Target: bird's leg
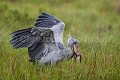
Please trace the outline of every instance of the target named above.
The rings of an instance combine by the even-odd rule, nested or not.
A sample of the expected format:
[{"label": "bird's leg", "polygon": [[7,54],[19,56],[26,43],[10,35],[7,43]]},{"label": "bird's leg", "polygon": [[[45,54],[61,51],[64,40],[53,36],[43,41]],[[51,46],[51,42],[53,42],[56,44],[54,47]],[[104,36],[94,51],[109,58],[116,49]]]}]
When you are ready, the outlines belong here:
[{"label": "bird's leg", "polygon": [[55,61],[51,61],[51,68],[52,68],[55,66],[53,65],[57,63]]}]

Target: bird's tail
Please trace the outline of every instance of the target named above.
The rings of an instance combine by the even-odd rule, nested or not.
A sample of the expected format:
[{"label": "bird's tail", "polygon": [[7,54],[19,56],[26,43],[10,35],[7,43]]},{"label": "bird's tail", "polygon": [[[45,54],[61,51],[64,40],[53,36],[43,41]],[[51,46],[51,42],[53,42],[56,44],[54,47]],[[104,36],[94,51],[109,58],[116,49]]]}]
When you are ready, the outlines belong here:
[{"label": "bird's tail", "polygon": [[29,40],[28,37],[29,36],[31,35],[31,29],[33,28],[26,28],[28,29],[24,29],[16,31],[12,33],[11,34],[12,38],[10,42],[13,46],[13,47],[17,49],[18,48],[23,48],[24,46],[24,48],[27,47],[31,46],[32,45]]}]

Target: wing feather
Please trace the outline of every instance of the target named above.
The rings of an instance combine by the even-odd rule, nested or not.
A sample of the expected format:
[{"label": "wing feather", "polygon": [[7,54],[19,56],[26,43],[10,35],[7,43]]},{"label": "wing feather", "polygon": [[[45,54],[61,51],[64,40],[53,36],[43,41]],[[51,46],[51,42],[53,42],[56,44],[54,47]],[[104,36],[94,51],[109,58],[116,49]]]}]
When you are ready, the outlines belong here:
[{"label": "wing feather", "polygon": [[53,44],[55,46],[54,42],[55,42],[53,34],[53,31],[52,30],[48,28],[35,27],[30,29],[29,30],[25,29],[17,31],[12,33],[12,40],[10,42],[13,46],[13,47],[17,49],[18,48],[26,48],[24,47],[28,48],[29,58],[30,56],[30,61],[33,61],[37,59],[37,60],[40,59],[40,58],[48,53],[48,47],[49,49],[48,45],[51,44]]},{"label": "wing feather", "polygon": [[34,26],[36,27],[32,28],[29,28],[16,31],[12,33],[11,32],[12,38],[10,42],[13,46],[13,47],[17,49],[18,48],[28,48],[29,58],[30,56],[30,61],[33,61],[37,59],[37,60],[40,59],[41,59],[41,57],[49,53],[49,51],[53,51],[54,49],[58,49],[58,48],[55,43],[55,40],[53,30],[51,29],[54,25],[58,24],[57,23],[53,25],[49,22],[53,22],[51,20],[55,21],[54,20],[58,21],[58,23],[61,22],[52,16],[46,13],[42,13],[42,15],[38,16],[38,20],[37,18],[36,22]]},{"label": "wing feather", "polygon": [[[35,32],[37,28],[37,33],[35,34],[43,33],[44,41],[35,43],[35,44],[30,47],[28,47],[29,57],[30,55],[31,61],[33,60],[37,60],[35,59],[39,60],[40,58],[48,53],[48,50],[49,46],[47,45],[52,44],[55,46],[54,42],[55,42],[53,34],[53,31],[48,28],[43,28],[37,27],[39,28],[34,27],[36,28],[32,28],[35,29]],[[34,30],[33,29],[33,31],[34,31]],[[45,40],[45,38],[46,38],[46,39]],[[47,39],[48,38],[50,39]],[[52,46],[51,45],[51,47],[52,47]]]}]

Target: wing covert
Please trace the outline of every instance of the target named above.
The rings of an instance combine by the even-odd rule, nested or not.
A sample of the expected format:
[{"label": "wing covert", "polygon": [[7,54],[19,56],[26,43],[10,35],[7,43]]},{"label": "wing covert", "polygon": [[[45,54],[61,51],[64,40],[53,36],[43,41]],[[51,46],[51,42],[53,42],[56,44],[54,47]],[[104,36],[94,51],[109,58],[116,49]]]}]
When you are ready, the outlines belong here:
[{"label": "wing covert", "polygon": [[50,48],[48,47],[56,47],[54,38],[53,31],[48,28],[34,27],[36,28],[33,28],[31,32],[32,32],[32,35],[36,35],[37,38],[37,36],[41,39],[37,40],[39,42],[35,42],[35,44],[31,45],[33,46],[28,47],[29,57],[30,55],[30,61],[40,60],[40,58],[48,53]]}]

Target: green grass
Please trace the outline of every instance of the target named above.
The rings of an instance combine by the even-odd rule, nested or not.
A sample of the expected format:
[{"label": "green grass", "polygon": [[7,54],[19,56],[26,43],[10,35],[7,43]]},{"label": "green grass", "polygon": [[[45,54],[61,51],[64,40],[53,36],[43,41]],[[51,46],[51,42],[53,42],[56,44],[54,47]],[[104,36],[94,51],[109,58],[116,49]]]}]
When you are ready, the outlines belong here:
[{"label": "green grass", "polygon": [[[117,5],[120,5],[114,0],[45,0],[39,0],[41,1],[35,0],[3,0],[5,1],[0,1],[0,80],[119,80],[120,78],[120,15],[117,11]],[[27,53],[27,49],[19,49],[17,50],[13,49],[9,42],[11,38],[10,33],[19,29],[21,29],[34,26],[35,21],[38,16],[41,12],[46,12],[56,16],[58,18],[65,22],[66,25],[64,35],[64,42],[66,45],[67,37],[69,33],[79,40],[80,44],[80,50],[82,57],[82,63],[74,63],[74,58],[69,61],[65,61],[60,63],[56,65],[52,68],[50,66],[42,67],[33,64],[29,62],[29,58]]]}]

